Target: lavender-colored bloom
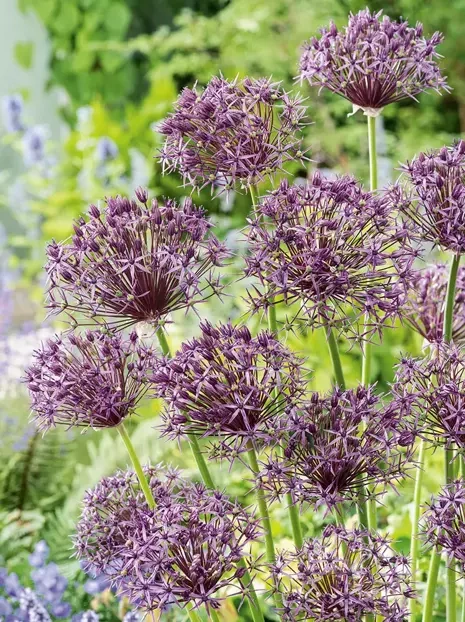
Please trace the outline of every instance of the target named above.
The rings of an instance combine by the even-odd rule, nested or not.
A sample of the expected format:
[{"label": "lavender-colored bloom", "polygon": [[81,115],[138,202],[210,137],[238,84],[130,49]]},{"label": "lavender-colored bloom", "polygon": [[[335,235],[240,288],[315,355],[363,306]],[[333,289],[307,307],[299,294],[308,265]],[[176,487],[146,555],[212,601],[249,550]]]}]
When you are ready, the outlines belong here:
[{"label": "lavender-colored bloom", "polygon": [[235,188],[238,183],[244,188],[258,183],[282,168],[284,163],[303,156],[297,131],[303,124],[305,109],[300,98],[292,98],[280,88],[280,84],[266,79],[249,79],[229,81],[221,77],[214,77],[204,90],[184,88],[177,102],[175,112],[162,123],[159,131],[167,137],[161,155],[164,170],[170,172],[174,170],[181,174],[185,184],[198,188],[214,184],[227,190]]},{"label": "lavender-colored bloom", "polygon": [[349,531],[342,527],[328,526],[320,539],[306,540],[300,550],[279,555],[271,570],[283,595],[283,621],[288,622],[311,620],[318,622],[331,622],[343,620],[347,622],[360,622],[365,615],[372,614],[390,622],[403,622],[408,616],[407,601],[413,594],[409,587],[408,559],[395,553],[387,540],[375,534],[361,530]]},{"label": "lavender-colored bloom", "polygon": [[457,561],[460,566],[461,572],[465,576],[465,480],[460,479],[442,488],[439,494],[434,498],[423,516],[424,523],[423,532],[428,544],[438,547],[446,552],[449,557]]},{"label": "lavender-colored bloom", "polygon": [[2,618],[2,616],[6,617],[10,615],[11,614],[13,610],[12,606],[8,600],[2,596],[0,596],[0,621]]},{"label": "lavender-colored bloom", "polygon": [[417,100],[416,96],[429,89],[450,91],[445,79],[441,74],[435,59],[439,56],[435,48],[442,42],[443,36],[437,32],[429,39],[423,38],[423,27],[419,23],[412,29],[405,21],[395,22],[385,15],[380,22],[382,12],[372,13],[366,8],[355,15],[350,14],[348,25],[340,32],[333,22],[327,29],[322,29],[320,39],[314,38],[305,45],[300,61],[300,80],[308,80],[310,85],[326,88],[344,97],[353,104],[355,110],[361,108],[369,115],[375,115],[388,104],[410,98]]},{"label": "lavender-colored bloom", "polygon": [[75,546],[78,557],[85,560],[88,565],[107,575],[121,594],[128,597],[132,605],[145,611],[163,609],[169,605],[218,607],[221,596],[227,587],[229,593],[241,593],[248,585],[242,585],[245,568],[237,564],[243,557],[249,562],[249,544],[261,534],[257,521],[238,505],[219,492],[207,490],[201,485],[181,480],[177,472],[168,472],[162,477],[160,470],[147,468],[145,472],[157,506],[150,510],[134,473],[128,472],[104,479],[91,491],[85,495],[83,511],[77,527]]},{"label": "lavender-colored bloom", "polygon": [[450,147],[444,147],[439,150],[423,153],[401,167],[409,182],[395,185],[390,192],[393,206],[402,212],[414,225],[422,239],[440,247],[458,253],[465,253],[465,141],[459,140]]},{"label": "lavender-colored bloom", "polygon": [[31,167],[44,161],[45,157],[45,142],[47,134],[45,128],[37,125],[26,130],[22,138],[24,163],[27,167]]},{"label": "lavender-colored bloom", "polygon": [[25,588],[22,592],[19,599],[21,612],[26,613],[28,622],[52,622],[49,614],[45,608],[41,603],[34,592],[29,588]]},{"label": "lavender-colored bloom", "polygon": [[99,617],[97,613],[91,610],[90,610],[83,612],[78,618],[79,622],[99,622]]},{"label": "lavender-colored bloom", "polygon": [[101,137],[98,142],[96,148],[96,157],[99,162],[104,163],[114,159],[117,157],[119,152],[118,147],[112,139],[108,137]]},{"label": "lavender-colored bloom", "polygon": [[126,613],[123,619],[123,622],[142,622],[143,618],[143,617],[138,611],[134,610],[127,613]]},{"label": "lavender-colored bloom", "polygon": [[64,619],[69,619],[72,609],[71,605],[68,603],[59,601],[51,604],[50,609],[53,616],[57,618]]},{"label": "lavender-colored bloom", "polygon": [[16,573],[12,573],[7,575],[3,583],[3,588],[6,594],[14,598],[18,598],[20,595],[23,589],[21,585],[20,581]]},{"label": "lavender-colored bloom", "polygon": [[394,398],[393,405],[405,421],[410,420],[420,438],[424,439],[429,445],[465,448],[465,410],[463,406],[465,398],[465,353],[456,346],[443,343],[432,349],[429,357],[420,359],[404,358],[397,368],[395,384],[392,389]]},{"label": "lavender-colored bloom", "polygon": [[356,332],[358,318],[365,314],[370,319],[363,337],[367,338],[385,323],[399,315],[407,296],[408,285],[416,252],[410,244],[410,233],[406,227],[397,222],[388,197],[365,192],[353,177],[345,176],[332,180],[324,179],[317,171],[306,185],[290,187],[286,180],[274,191],[265,196],[259,204],[256,217],[250,222],[249,239],[250,254],[247,258],[246,276],[258,278],[262,287],[249,292],[251,306],[254,312],[279,303],[298,303],[297,318],[305,319],[312,326],[334,326]]},{"label": "lavender-colored bloom", "polygon": [[271,454],[259,478],[260,486],[274,498],[279,498],[289,493],[296,504],[307,503],[318,506],[324,504],[330,509],[347,500],[353,501],[360,493],[361,486],[365,486],[369,495],[382,495],[389,486],[393,488],[405,474],[412,457],[411,443],[413,439],[405,428],[396,412],[388,406],[382,406],[380,398],[374,394],[373,389],[359,386],[356,390],[343,391],[337,388],[327,397],[314,393],[308,403],[296,409],[286,418],[281,420],[281,428],[276,435],[280,439],[275,450]]},{"label": "lavender-colored bloom", "polygon": [[134,331],[127,340],[112,332],[88,331],[82,335],[73,332],[50,340],[34,354],[35,362],[26,372],[26,377],[38,428],[46,430],[58,424],[70,426],[88,426],[94,428],[103,428],[116,426],[135,411],[137,405],[149,387],[149,376],[158,361],[153,351],[141,342]]},{"label": "lavender-colored bloom", "polygon": [[24,108],[22,95],[18,94],[15,94],[10,96],[4,96],[2,99],[2,115],[4,124],[7,132],[14,133],[23,131],[25,128],[22,118]]},{"label": "lavender-colored bloom", "polygon": [[[164,415],[164,434],[171,438],[185,437],[189,433],[211,438],[213,455],[233,458],[247,449],[249,443],[259,446],[275,440],[274,430],[279,416],[285,417],[304,390],[301,372],[303,362],[286,348],[268,332],[263,332],[253,339],[247,327],[235,327],[230,324],[214,326],[207,322],[200,324],[201,336],[183,344],[173,359],[167,360],[159,366],[153,378],[157,394],[167,400],[168,408]],[[274,389],[278,393],[271,399]]]},{"label": "lavender-colored bloom", "polygon": [[54,563],[51,563],[46,566],[34,569],[31,573],[31,577],[34,583],[35,589],[38,595],[40,595],[45,603],[53,603],[61,599],[67,587],[68,583],[67,579],[60,573],[58,566]]},{"label": "lavender-colored bloom", "polygon": [[218,281],[213,279],[213,266],[219,266],[228,254],[224,246],[213,236],[207,236],[211,225],[202,208],[196,207],[189,198],[181,207],[170,201],[161,207],[154,199],[149,206],[146,191],[139,188],[136,192],[139,202],[120,197],[109,198],[103,215],[95,205],[90,206],[90,219],[86,222],[82,217],[75,225],[75,234],[69,244],[49,244],[47,271],[50,281],[48,306],[55,312],[65,311],[81,313],[92,319],[102,318],[111,326],[123,328],[138,322],[160,323],[172,312],[181,309],[188,310],[218,289]]},{"label": "lavender-colored bloom", "polygon": [[99,575],[94,578],[89,578],[84,584],[84,589],[88,595],[93,595],[100,594],[110,587],[110,583],[106,575]]},{"label": "lavender-colored bloom", "polygon": [[[29,557],[29,562],[32,567],[39,568],[45,565],[49,555],[49,548],[46,542],[43,540],[37,543],[32,553]],[[33,427],[33,428],[35,432],[35,427]]]},{"label": "lavender-colored bloom", "polygon": [[[443,337],[444,303],[446,296],[449,274],[449,268],[442,264],[435,264],[415,273],[412,282],[412,286],[405,311],[405,319],[412,327],[430,343],[441,342]],[[457,277],[453,317],[452,338],[455,344],[463,344],[465,340],[465,267],[459,267]]]}]

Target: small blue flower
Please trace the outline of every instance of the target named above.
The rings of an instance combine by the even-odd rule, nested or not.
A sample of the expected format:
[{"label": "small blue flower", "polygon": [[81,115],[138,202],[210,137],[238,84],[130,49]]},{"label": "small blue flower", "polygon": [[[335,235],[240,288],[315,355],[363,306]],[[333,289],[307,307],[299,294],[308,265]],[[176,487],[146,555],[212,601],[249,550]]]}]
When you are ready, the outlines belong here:
[{"label": "small blue flower", "polygon": [[0,596],[0,619],[3,619],[3,616],[7,616],[11,614],[13,610],[13,609],[10,603],[4,597]]},{"label": "small blue flower", "polygon": [[8,133],[22,132],[25,128],[22,120],[23,108],[23,97],[19,94],[2,97],[2,112],[3,122]]},{"label": "small blue flower", "polygon": [[11,573],[5,578],[4,583],[4,589],[7,595],[13,597],[19,597],[23,589],[21,585],[18,577],[15,573]]},{"label": "small blue flower", "polygon": [[84,585],[84,589],[88,595],[94,595],[99,594],[104,591],[110,587],[110,583],[105,575],[99,575],[93,578],[89,578]]},{"label": "small blue flower", "polygon": [[23,137],[23,155],[25,166],[30,167],[39,164],[45,159],[45,145],[46,133],[45,128],[38,126],[28,128]]},{"label": "small blue flower", "polygon": [[32,553],[29,557],[29,561],[30,565],[36,568],[43,567],[48,558],[49,554],[49,548],[45,541],[41,540],[43,541],[38,542],[35,547]]},{"label": "small blue flower", "polygon": [[141,622],[142,618],[141,614],[138,611],[134,610],[135,611],[130,611],[124,616],[123,621],[124,622]]},{"label": "small blue flower", "polygon": [[59,602],[52,604],[50,609],[53,616],[57,618],[69,618],[71,614],[72,608],[70,604],[65,602],[59,601]]},{"label": "small blue flower", "polygon": [[96,148],[96,156],[98,161],[102,163],[115,159],[118,155],[119,151],[118,147],[112,139],[108,137],[101,137],[98,142]]}]

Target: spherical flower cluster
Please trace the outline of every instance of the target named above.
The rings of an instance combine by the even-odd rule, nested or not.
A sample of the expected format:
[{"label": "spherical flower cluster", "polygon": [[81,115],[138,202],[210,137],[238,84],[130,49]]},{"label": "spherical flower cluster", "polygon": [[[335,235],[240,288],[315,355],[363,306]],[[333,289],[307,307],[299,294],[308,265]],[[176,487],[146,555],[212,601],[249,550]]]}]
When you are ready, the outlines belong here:
[{"label": "spherical flower cluster", "polygon": [[51,243],[48,248],[48,263],[46,267],[50,282],[48,306],[56,313],[64,310],[91,318],[101,318],[111,326],[123,328],[138,322],[160,323],[170,313],[180,309],[188,309],[206,298],[219,286],[213,278],[213,266],[218,266],[227,255],[225,247],[215,237],[207,235],[211,226],[202,209],[195,206],[188,198],[182,207],[169,200],[163,207],[154,200],[149,205],[146,191],[137,189],[138,202],[121,197],[109,198],[103,213],[94,205],[90,206],[88,222],[81,218],[74,227],[75,234],[69,244]]},{"label": "spherical flower cluster", "polygon": [[70,426],[88,426],[94,428],[115,427],[131,414],[149,387],[149,377],[157,363],[157,358],[152,350],[141,342],[134,331],[127,340],[117,334],[97,331],[88,331],[82,335],[73,332],[49,340],[34,356],[34,362],[25,373],[36,421],[39,428],[46,430],[58,424]]},{"label": "spherical flower cluster", "polygon": [[454,345],[442,344],[435,347],[428,358],[417,359],[404,357],[397,369],[395,383],[392,389],[394,398],[392,407],[398,410],[400,416],[406,421],[410,420],[410,425],[415,428],[416,434],[430,444],[444,446],[448,448],[456,447],[465,448],[465,410],[463,406],[465,398],[465,353]]},{"label": "spherical flower cluster", "polygon": [[256,337],[252,337],[247,327],[235,327],[230,324],[214,326],[205,321],[200,326],[202,332],[200,337],[185,343],[175,357],[162,363],[153,377],[157,393],[167,401],[168,408],[164,415],[164,433],[171,438],[175,438],[193,434],[211,438],[213,455],[224,456],[231,459],[247,449],[250,443],[257,447],[274,441],[278,417],[285,417],[304,390],[301,371],[303,361],[295,356],[268,332],[262,332]]},{"label": "spherical flower cluster", "polygon": [[458,253],[465,253],[465,141],[457,141],[450,147],[444,147],[439,150],[421,154],[401,167],[409,181],[405,184],[397,184],[391,190],[393,206],[405,214],[413,223],[422,239],[440,247]]},{"label": "spherical flower cluster", "polygon": [[443,37],[437,32],[429,39],[423,38],[423,26],[418,24],[412,29],[405,21],[396,22],[385,16],[380,20],[382,12],[372,13],[367,8],[354,15],[350,15],[348,25],[340,32],[333,22],[328,29],[322,29],[320,39],[314,38],[306,44],[300,62],[300,80],[308,80],[311,85],[327,88],[349,100],[356,109],[362,108],[366,114],[374,116],[386,105],[409,97],[415,99],[417,95],[429,89],[450,91],[435,60],[439,55],[436,50]]},{"label": "spherical flower cluster", "polygon": [[449,557],[456,560],[460,566],[461,572],[465,577],[465,481],[462,479],[445,486],[433,500],[424,515],[424,534],[428,543],[445,551]]},{"label": "spherical flower cluster", "polygon": [[371,496],[383,494],[388,486],[393,488],[404,475],[412,458],[412,436],[402,423],[397,413],[388,406],[382,406],[380,398],[374,394],[373,389],[360,386],[354,390],[334,390],[332,394],[324,396],[314,393],[309,401],[281,422],[281,428],[278,435],[280,439],[260,475],[259,484],[273,498],[280,498],[289,493],[295,504],[309,503],[318,507],[323,504],[331,509],[346,501],[354,501],[364,488]]},{"label": "spherical flower cluster", "polygon": [[276,303],[298,303],[297,315],[305,317],[310,325],[344,327],[352,332],[357,331],[356,320],[365,313],[369,317],[364,338],[379,329],[380,325],[397,316],[406,299],[409,281],[416,252],[410,244],[410,233],[406,227],[397,223],[388,198],[376,196],[364,190],[352,177],[344,176],[333,180],[325,179],[317,171],[305,186],[290,186],[285,180],[259,204],[257,216],[251,221],[248,235],[250,254],[247,258],[246,276],[258,278],[263,290],[255,289],[249,293],[252,310],[257,311]]},{"label": "spherical flower cluster", "polygon": [[305,109],[300,98],[292,98],[280,88],[279,84],[266,79],[249,79],[229,81],[221,77],[214,77],[204,90],[184,88],[177,102],[175,112],[161,124],[160,131],[166,138],[161,157],[165,172],[179,171],[185,184],[198,188],[214,184],[226,190],[234,188],[238,181],[244,188],[256,184],[282,168],[285,162],[302,157],[297,130],[302,126]]},{"label": "spherical flower cluster", "polygon": [[[405,319],[412,327],[430,343],[441,342],[443,337],[444,303],[446,296],[449,274],[449,268],[442,264],[435,264],[417,272],[412,279],[412,286],[405,312]],[[463,344],[465,340],[465,267],[459,267],[457,275],[455,298],[453,314],[452,340],[457,344]]]},{"label": "spherical flower cluster", "polygon": [[349,531],[341,527],[328,526],[320,539],[306,540],[300,550],[279,555],[272,569],[283,595],[283,621],[288,622],[311,620],[318,622],[331,622],[343,620],[347,622],[360,622],[365,615],[373,614],[391,622],[403,622],[407,617],[406,602],[412,595],[409,585],[408,560],[394,552],[388,541],[380,536],[361,530]]},{"label": "spherical flower cluster", "polygon": [[239,564],[240,559],[250,562],[248,547],[260,534],[257,521],[238,505],[219,492],[206,490],[203,486],[183,481],[176,472],[168,472],[163,480],[158,469],[147,468],[145,472],[156,503],[155,508],[150,509],[139,487],[134,473],[126,472],[102,480],[95,489],[86,494],[81,518],[77,526],[76,547],[77,555],[95,570],[106,574],[120,593],[128,597],[133,605],[145,611],[165,608],[171,605],[198,607],[202,605],[215,608],[219,606],[220,593],[227,588],[229,594],[247,592],[248,587],[243,580],[246,568]]}]

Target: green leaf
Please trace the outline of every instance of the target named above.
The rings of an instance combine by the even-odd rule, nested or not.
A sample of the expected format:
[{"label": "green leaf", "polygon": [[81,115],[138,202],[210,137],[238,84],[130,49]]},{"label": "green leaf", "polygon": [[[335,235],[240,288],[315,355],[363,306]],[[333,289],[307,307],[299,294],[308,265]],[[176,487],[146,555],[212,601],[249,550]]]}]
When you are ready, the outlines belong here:
[{"label": "green leaf", "polygon": [[15,44],[14,51],[14,56],[19,65],[26,69],[30,69],[32,65],[34,50],[34,44],[31,42],[19,42]]},{"label": "green leaf", "polygon": [[125,4],[119,3],[114,3],[109,9],[109,14],[105,24],[106,31],[112,36],[118,38],[122,38],[125,34],[131,20],[131,13],[129,9]]}]

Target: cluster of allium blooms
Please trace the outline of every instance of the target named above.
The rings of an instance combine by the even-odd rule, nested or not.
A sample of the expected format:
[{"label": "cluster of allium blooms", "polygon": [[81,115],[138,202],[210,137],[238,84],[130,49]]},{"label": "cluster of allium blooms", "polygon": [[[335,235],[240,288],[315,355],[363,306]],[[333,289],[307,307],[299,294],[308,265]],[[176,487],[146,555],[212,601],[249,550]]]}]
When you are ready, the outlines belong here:
[{"label": "cluster of allium blooms", "polygon": [[202,332],[201,336],[183,344],[176,356],[160,365],[153,378],[158,394],[168,402],[168,409],[164,416],[165,422],[164,433],[171,438],[185,437],[189,433],[211,438],[213,454],[231,459],[246,450],[251,442],[255,447],[275,442],[278,417],[286,417],[304,390],[301,372],[302,360],[294,355],[269,333],[265,331],[252,338],[248,327],[235,327],[230,324],[214,326],[204,321],[200,326]]},{"label": "cluster of allium blooms", "polygon": [[460,564],[461,571],[465,576],[465,482],[462,478],[449,485],[445,486],[433,500],[424,515],[424,533],[427,542],[433,546],[439,547]]},{"label": "cluster of allium blooms", "polygon": [[436,33],[429,39],[424,39],[422,25],[418,23],[414,29],[405,22],[394,22],[387,15],[380,21],[381,13],[372,13],[367,9],[350,16],[348,25],[340,32],[333,22],[328,29],[322,29],[320,39],[314,38],[305,45],[300,61],[300,80],[308,80],[311,85],[327,88],[349,100],[356,109],[361,108],[368,114],[374,115],[387,105],[409,97],[415,99],[417,95],[431,88],[437,91],[449,90],[435,60],[439,56],[435,49],[442,42],[442,34]]},{"label": "cluster of allium blooms", "polygon": [[272,498],[280,498],[289,493],[296,504],[307,503],[318,506],[323,504],[332,509],[345,501],[353,501],[364,489],[368,495],[382,494],[388,486],[393,487],[404,475],[411,461],[413,436],[402,423],[396,411],[388,406],[382,407],[379,397],[374,394],[373,389],[360,386],[356,389],[345,391],[338,389],[326,397],[314,393],[308,402],[292,412],[287,418],[280,421],[279,440],[276,450],[272,452],[259,478],[259,485],[268,492]]},{"label": "cluster of allium blooms", "polygon": [[[442,264],[435,264],[417,272],[412,279],[412,287],[406,307],[405,314],[406,321],[421,335],[430,343],[440,342],[443,336],[444,302],[446,296],[449,274],[449,268]],[[455,298],[453,313],[453,321],[452,338],[455,344],[462,344],[465,340],[465,267],[459,267],[457,276]]]},{"label": "cluster of allium blooms", "polygon": [[291,186],[284,180],[278,189],[266,195],[258,206],[257,215],[251,222],[248,237],[250,253],[246,258],[246,276],[259,278],[263,291],[256,288],[249,293],[252,310],[257,311],[278,303],[298,303],[301,309],[296,313],[311,325],[336,326],[356,331],[356,319],[366,313],[372,321],[367,324],[365,337],[379,329],[382,324],[397,316],[405,302],[413,263],[416,253],[410,244],[410,234],[406,227],[396,222],[389,199],[364,191],[354,178],[345,176],[333,180],[325,179],[317,171],[305,186]]},{"label": "cluster of allium blooms", "polygon": [[170,313],[180,309],[188,309],[207,298],[210,292],[216,291],[218,284],[213,278],[212,268],[221,264],[227,253],[225,246],[214,237],[207,235],[211,226],[202,209],[195,206],[189,198],[181,207],[170,200],[163,207],[154,200],[149,204],[146,192],[139,188],[136,192],[138,201],[120,197],[109,198],[102,214],[94,204],[90,207],[88,220],[80,219],[74,226],[75,234],[69,244],[49,244],[47,271],[50,282],[48,306],[55,312],[61,311],[76,312],[90,318],[101,318],[111,326],[123,328],[138,322],[147,322],[157,325]]},{"label": "cluster of allium blooms", "polygon": [[95,330],[80,334],[73,332],[51,339],[34,353],[34,362],[26,372],[25,380],[28,385],[37,424],[40,429],[48,429],[58,424],[70,426],[88,426],[94,428],[115,427],[131,414],[149,387],[149,378],[157,364],[157,357],[149,347],[141,343],[135,331],[126,339],[117,334]]},{"label": "cluster of allium blooms", "polygon": [[306,540],[299,551],[279,555],[272,570],[282,591],[284,604],[283,621],[290,622],[312,620],[319,622],[331,621],[360,622],[365,615],[374,614],[392,622],[404,622],[407,616],[406,604],[412,593],[409,587],[408,560],[395,553],[386,539],[364,530],[349,531],[341,527],[329,526],[324,530],[321,539]]},{"label": "cluster of allium blooms", "polygon": [[280,88],[280,84],[266,79],[244,79],[231,82],[221,77],[214,77],[204,90],[184,88],[177,102],[175,112],[161,124],[160,132],[167,137],[161,154],[164,170],[170,172],[174,170],[181,174],[185,184],[198,188],[214,184],[227,190],[235,187],[238,181],[244,188],[260,182],[266,177],[280,170],[285,162],[303,157],[297,132],[302,127],[305,108],[299,98],[292,98]]},{"label": "cluster of allium blooms", "polygon": [[465,141],[458,141],[450,147],[444,147],[439,150],[423,153],[402,167],[409,183],[394,186],[390,192],[394,206],[413,221],[422,239],[459,254],[465,252]]},{"label": "cluster of allium blooms", "polygon": [[443,343],[434,347],[429,357],[420,359],[404,358],[397,368],[395,383],[392,389],[394,398],[393,405],[405,421],[410,420],[410,425],[414,426],[419,437],[434,445],[442,445],[448,448],[456,447],[465,448],[465,353],[456,346]]},{"label": "cluster of allium blooms", "polygon": [[261,535],[257,521],[240,506],[218,491],[208,491],[201,485],[183,481],[175,471],[163,472],[148,467],[145,472],[156,503],[154,510],[149,508],[134,473],[126,472],[102,480],[96,488],[86,493],[81,519],[78,524],[75,544],[78,557],[83,558],[89,567],[108,576],[114,586],[134,604],[147,611],[165,608],[171,604],[218,608],[222,590],[227,589],[228,593],[246,593],[248,588],[243,579],[247,567],[238,564],[241,559],[250,562],[248,546]]}]

